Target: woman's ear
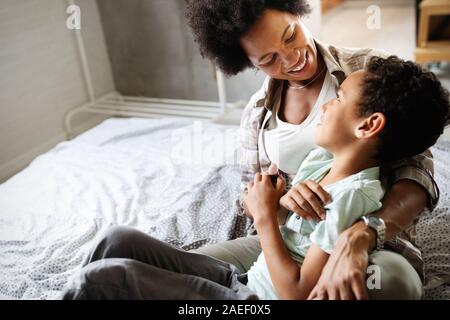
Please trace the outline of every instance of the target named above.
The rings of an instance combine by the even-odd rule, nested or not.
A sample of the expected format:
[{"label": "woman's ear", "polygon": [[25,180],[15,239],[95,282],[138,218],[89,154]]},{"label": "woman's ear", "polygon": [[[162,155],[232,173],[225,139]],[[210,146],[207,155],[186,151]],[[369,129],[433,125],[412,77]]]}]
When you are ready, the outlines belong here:
[{"label": "woman's ear", "polygon": [[379,134],[384,128],[386,123],[386,117],[381,112],[376,112],[371,115],[363,120],[360,124],[356,126],[354,134],[358,138],[370,138],[374,136]]}]

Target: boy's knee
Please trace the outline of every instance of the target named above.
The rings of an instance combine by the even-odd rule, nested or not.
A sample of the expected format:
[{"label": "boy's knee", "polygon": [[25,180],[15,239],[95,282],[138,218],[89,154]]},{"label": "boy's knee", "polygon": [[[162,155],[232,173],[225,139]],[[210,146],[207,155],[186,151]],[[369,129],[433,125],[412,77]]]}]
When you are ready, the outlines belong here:
[{"label": "boy's knee", "polygon": [[116,243],[114,244],[129,243],[135,236],[135,232],[136,234],[137,230],[130,227],[122,226],[114,226],[107,229],[101,239],[101,241],[104,241],[108,243]]},{"label": "boy's knee", "polygon": [[124,259],[110,259],[106,260],[102,259],[89,264],[78,271],[71,279],[62,295],[62,299],[67,300],[98,299],[117,298],[124,294],[125,289],[123,285],[125,280],[128,266]]},{"label": "boy's knee", "polygon": [[113,254],[113,257],[120,257],[128,251],[135,243],[138,239],[140,235],[140,231],[136,229],[128,227],[122,226],[115,226],[110,228],[109,228],[99,242],[100,246],[108,249],[109,254]]},{"label": "boy's knee", "polygon": [[[383,250],[371,254],[370,259],[371,266],[375,266],[374,271],[372,275],[369,274],[368,283],[373,280],[371,289],[369,288],[368,292],[370,299],[378,300],[381,299],[385,300],[390,299],[415,300],[421,299],[423,290],[421,280],[418,274],[408,261],[402,255],[389,251]],[[379,287],[375,286],[378,280]],[[375,279],[375,277],[379,277],[379,279]]]},{"label": "boy's knee", "polygon": [[82,265],[85,266],[95,261],[102,259],[109,258],[113,258],[128,257],[135,238],[138,231],[132,228],[121,226],[115,226],[109,228],[103,232],[99,239],[94,246],[90,254],[86,258]]}]

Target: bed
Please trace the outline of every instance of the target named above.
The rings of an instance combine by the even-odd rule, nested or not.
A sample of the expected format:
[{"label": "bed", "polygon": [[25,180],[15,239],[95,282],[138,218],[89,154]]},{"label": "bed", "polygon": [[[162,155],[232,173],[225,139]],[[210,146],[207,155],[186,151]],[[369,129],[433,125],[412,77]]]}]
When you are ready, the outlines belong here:
[{"label": "bed", "polygon": [[[80,266],[82,261],[102,231],[113,225],[125,225],[134,227],[186,250],[245,235],[249,227],[248,219],[238,214],[236,202],[239,194],[239,168],[238,127],[203,121],[172,119],[111,118],[74,139],[61,143],[49,152],[38,157],[24,170],[0,186],[0,299],[57,299],[68,279]],[[448,165],[450,158],[450,142],[438,142],[434,149],[438,182],[441,186],[441,200],[437,210],[422,217],[419,223],[418,243],[425,249],[424,256],[429,274],[427,298],[450,298],[450,285],[436,280],[438,275],[450,274],[449,247],[450,172]]]},{"label": "bed", "polygon": [[138,228],[154,236],[187,250],[193,248],[237,237],[245,234],[247,220],[237,213],[236,201],[239,193],[239,169],[237,163],[237,127],[189,120],[126,118],[112,118],[70,141],[61,143],[51,151],[36,158],[29,167],[0,186],[0,298],[15,299],[56,299],[68,278],[79,266],[98,235],[109,226],[126,225]]}]

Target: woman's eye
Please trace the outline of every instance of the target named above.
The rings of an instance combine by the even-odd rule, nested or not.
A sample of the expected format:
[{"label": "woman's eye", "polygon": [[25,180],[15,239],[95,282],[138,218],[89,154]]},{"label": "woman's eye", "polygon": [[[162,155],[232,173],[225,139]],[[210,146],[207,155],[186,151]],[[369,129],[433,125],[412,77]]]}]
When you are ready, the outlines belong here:
[{"label": "woman's eye", "polygon": [[276,59],[276,55],[275,54],[273,55],[272,56],[271,60],[264,64],[264,66],[268,66],[274,63]]},{"label": "woman's eye", "polygon": [[288,43],[294,40],[296,35],[295,30],[290,37],[286,40],[286,43]]}]

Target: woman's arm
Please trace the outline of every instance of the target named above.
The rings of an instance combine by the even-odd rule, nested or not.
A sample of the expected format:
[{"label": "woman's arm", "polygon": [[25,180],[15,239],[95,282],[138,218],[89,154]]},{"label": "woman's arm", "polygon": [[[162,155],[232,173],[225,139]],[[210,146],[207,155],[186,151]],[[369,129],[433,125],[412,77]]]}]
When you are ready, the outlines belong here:
[{"label": "woman's arm", "polygon": [[[375,214],[379,217],[383,219],[386,225],[386,229],[385,240],[391,240],[396,234],[410,226],[426,207],[428,200],[428,193],[417,183],[411,180],[400,180],[391,187],[383,200],[383,207]],[[375,240],[373,240],[369,249],[373,249],[375,245]]]},{"label": "woman's arm", "polygon": [[[376,232],[369,228],[362,222],[358,222],[341,234],[317,284],[309,297],[311,299],[341,299],[346,298],[367,299],[367,292],[365,284],[365,279],[368,262],[368,253],[376,247]],[[375,214],[384,220],[386,225],[386,240],[390,239],[413,222],[416,217],[425,209],[428,199],[428,193],[417,183],[411,180],[404,179],[398,181],[392,186],[383,199],[383,207],[378,211]]]}]

